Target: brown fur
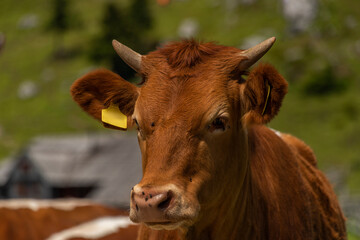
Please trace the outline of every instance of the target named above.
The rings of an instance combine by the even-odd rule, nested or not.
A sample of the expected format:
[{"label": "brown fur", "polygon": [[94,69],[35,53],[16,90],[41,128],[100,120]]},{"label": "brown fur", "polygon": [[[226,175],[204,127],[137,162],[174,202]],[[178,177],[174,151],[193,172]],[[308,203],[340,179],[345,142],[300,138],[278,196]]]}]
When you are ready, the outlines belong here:
[{"label": "brown fur", "polygon": [[[238,67],[244,58],[238,55],[243,50],[207,43],[203,44],[192,41],[185,41],[178,43],[173,43],[143,57],[141,73],[145,83],[137,90],[121,80],[111,87],[111,82],[107,79],[101,80],[110,84],[103,87],[98,80],[94,80],[91,73],[76,82],[72,93],[79,96],[74,98],[89,114],[97,116],[99,109],[83,106],[83,96],[94,96],[100,107],[115,95],[121,99],[119,107],[127,106],[129,118],[132,113],[139,123],[139,144],[142,152],[143,178],[137,186],[156,188],[170,183],[176,187],[177,198],[181,199],[173,209],[167,212],[167,218],[175,222],[183,222],[177,230],[167,231],[157,231],[142,225],[139,234],[139,239],[301,239],[346,239],[345,221],[334,193],[325,177],[316,167],[316,160],[310,148],[301,141],[289,135],[278,136],[272,131],[261,125],[270,121],[278,112],[287,90],[287,83],[279,73],[269,64],[259,65],[249,72],[247,79],[242,78],[247,71]],[[228,116],[225,129],[214,134],[208,130],[214,119],[224,113]],[[272,88],[268,101],[266,99],[268,83]],[[132,205],[130,215],[136,211]],[[106,78],[111,75],[104,74],[102,77]],[[262,115],[266,101],[267,105]]]},{"label": "brown fur", "polygon": [[[103,217],[118,216],[126,216],[129,214],[125,211],[106,207],[96,204],[91,204],[84,206],[79,206],[71,210],[62,210],[51,207],[51,200],[49,200],[49,207],[45,208],[41,208],[35,211],[29,208],[23,207],[16,209],[0,207],[0,239],[5,240],[42,240],[46,239],[52,235],[59,232],[92,220]],[[127,240],[136,240],[138,225],[132,225],[127,228],[118,229],[118,232],[101,238],[103,240],[120,239]],[[11,203],[12,199],[7,201]]]},{"label": "brown fur", "polygon": [[163,55],[167,59],[167,63],[174,69],[189,68],[193,67],[197,64],[201,63],[205,58],[209,57],[221,49],[221,47],[216,45],[212,43],[208,43],[200,44],[194,40],[190,40],[182,42],[169,44],[163,48],[159,49],[159,53]]},{"label": "brown fur", "polygon": [[116,74],[108,70],[101,69],[92,72],[77,80],[71,87],[71,93],[74,100],[87,112],[97,120],[101,120],[101,110],[108,107],[111,102],[119,106],[119,109],[126,115],[132,115],[134,105],[138,95],[136,87],[123,79]]},{"label": "brown fur", "polygon": [[[266,64],[267,65],[260,65],[253,71],[250,74],[247,81],[247,84],[244,91],[244,98],[248,99],[246,108],[247,113],[244,117],[246,121],[260,124],[264,124],[269,122],[274,116],[276,116],[281,106],[282,101],[284,97],[287,92],[287,84],[284,78],[270,65]],[[267,101],[267,105],[265,106],[266,102],[267,92],[267,84],[271,85],[270,86],[270,95]],[[262,114],[264,107],[265,109],[263,116]]]},{"label": "brown fur", "polygon": [[[290,239],[342,239],[346,238],[345,231],[344,219],[334,194],[329,183],[321,172],[313,165],[314,157],[309,148],[305,145],[299,145],[301,141],[291,136],[291,140],[285,142],[290,136],[280,138],[271,131],[263,126],[253,126],[249,132],[250,146],[252,155],[251,160],[252,188],[253,200],[258,198],[259,202],[253,201],[255,213],[251,215],[258,219],[253,221],[261,222],[265,225],[259,229],[267,229],[262,237],[261,234],[258,239],[286,239],[282,236],[286,236]],[[270,184],[264,184],[264,180],[272,183]]]}]

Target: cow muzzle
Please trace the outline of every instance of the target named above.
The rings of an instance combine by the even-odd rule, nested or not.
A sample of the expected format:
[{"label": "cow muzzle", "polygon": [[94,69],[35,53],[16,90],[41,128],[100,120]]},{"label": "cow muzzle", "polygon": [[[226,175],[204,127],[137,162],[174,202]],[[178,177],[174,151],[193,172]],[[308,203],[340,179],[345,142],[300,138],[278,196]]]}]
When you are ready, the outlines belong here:
[{"label": "cow muzzle", "polygon": [[131,193],[130,214],[130,219],[137,224],[141,222],[155,229],[164,229],[171,230],[183,225],[193,219],[198,213],[198,209],[185,201],[179,190],[174,185],[170,184],[162,187],[140,187],[138,184],[134,187]]}]

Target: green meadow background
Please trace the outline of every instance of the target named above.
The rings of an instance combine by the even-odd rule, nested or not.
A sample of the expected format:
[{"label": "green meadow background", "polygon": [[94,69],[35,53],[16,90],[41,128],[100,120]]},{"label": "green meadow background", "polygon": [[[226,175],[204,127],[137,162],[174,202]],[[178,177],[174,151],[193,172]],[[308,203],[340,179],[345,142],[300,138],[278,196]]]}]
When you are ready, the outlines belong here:
[{"label": "green meadow background", "polygon": [[[258,0],[229,7],[228,1],[214,0],[174,0],[165,6],[161,6],[154,0],[143,1],[75,0],[70,1],[40,0],[0,0],[0,31],[7,39],[0,53],[0,160],[12,155],[27,145],[34,136],[45,135],[108,131],[80,110],[70,97],[69,90],[72,82],[90,70],[101,67],[114,69],[121,73],[121,68],[114,66],[120,60],[113,60],[110,38],[116,38],[143,53],[169,41],[180,40],[180,26],[190,27],[194,38],[203,41],[212,41],[241,48],[260,41],[276,35],[277,41],[262,61],[272,63],[289,82],[289,90],[279,114],[268,126],[280,131],[290,133],[304,140],[315,152],[321,169],[337,179],[336,190],[341,195],[360,196],[360,0],[317,0],[317,13],[309,27],[302,31],[292,31],[290,22],[284,17],[282,1],[268,0]],[[349,239],[360,239],[355,232],[349,232]],[[130,72],[124,73],[130,81],[137,81]]]}]

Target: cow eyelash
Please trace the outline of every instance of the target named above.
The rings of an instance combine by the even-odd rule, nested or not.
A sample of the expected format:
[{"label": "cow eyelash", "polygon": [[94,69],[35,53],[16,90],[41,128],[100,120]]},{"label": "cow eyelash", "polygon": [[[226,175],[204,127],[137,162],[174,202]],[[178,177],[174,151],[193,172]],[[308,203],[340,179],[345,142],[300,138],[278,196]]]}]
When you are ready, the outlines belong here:
[{"label": "cow eyelash", "polygon": [[224,117],[217,117],[217,119],[216,117],[208,127],[208,130],[211,132],[217,131],[218,130],[225,131],[227,123],[227,119]]},{"label": "cow eyelash", "polygon": [[136,125],[139,136],[143,139],[144,139],[144,135],[143,132],[140,127],[138,121],[134,118],[133,120]]},{"label": "cow eyelash", "polygon": [[142,131],[138,122],[135,118],[133,120],[136,125],[136,128],[138,132],[142,135]]},{"label": "cow eyelash", "polygon": [[137,126],[137,130],[139,130],[139,125],[136,119],[134,117],[133,121],[136,125]]}]

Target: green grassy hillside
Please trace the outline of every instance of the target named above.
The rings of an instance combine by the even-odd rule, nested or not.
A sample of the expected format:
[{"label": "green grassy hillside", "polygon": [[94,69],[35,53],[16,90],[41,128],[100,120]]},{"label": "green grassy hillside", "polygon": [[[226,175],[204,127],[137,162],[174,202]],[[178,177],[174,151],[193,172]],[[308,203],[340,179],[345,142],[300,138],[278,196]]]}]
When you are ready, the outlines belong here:
[{"label": "green grassy hillside", "polygon": [[[177,29],[183,19],[190,18],[198,22],[199,28],[198,39],[206,41],[215,41],[226,45],[241,46],[246,38],[250,36],[266,37],[277,36],[277,42],[271,51],[264,57],[264,61],[274,64],[290,83],[290,90],[280,114],[270,125],[282,131],[293,133],[312,146],[323,168],[336,164],[351,166],[351,171],[360,171],[360,127],[359,123],[360,107],[360,99],[358,95],[360,87],[359,55],[354,49],[360,38],[360,32],[346,26],[346,22],[349,17],[359,25],[359,16],[360,2],[356,0],[349,0],[339,3],[335,1],[322,1],[317,19],[308,32],[295,36],[288,34],[286,29],[287,23],[281,15],[281,4],[268,0],[260,0],[252,5],[239,7],[230,11],[221,6],[221,1],[209,0],[198,1],[175,1],[167,7],[161,7],[153,3],[151,7],[155,22],[151,35],[164,41],[178,40]],[[41,134],[52,134],[79,131],[100,131],[101,127],[82,113],[71,100],[68,89],[73,81],[91,68],[107,66],[93,64],[87,56],[91,40],[100,30],[100,19],[104,6],[103,2],[92,0],[70,1],[71,11],[81,22],[81,26],[67,31],[64,35],[64,48],[75,52],[71,57],[63,59],[54,59],[53,54],[56,41],[54,34],[45,29],[50,19],[51,7],[50,1],[41,0],[31,1],[26,0],[19,3],[9,0],[2,0],[0,4],[0,32],[4,32],[7,38],[6,46],[0,56],[0,100],[1,108],[0,125],[2,130],[0,141],[0,156],[5,156],[26,144],[31,137]],[[317,81],[316,77],[325,67],[330,66],[333,77],[349,86],[343,91],[321,96],[306,95],[302,90],[306,82]],[[34,97],[24,100],[18,98],[17,93],[20,85],[29,79],[38,87],[38,94]],[[37,15],[37,25],[30,29],[21,29],[19,26],[21,19],[29,15]],[[300,52],[300,58],[293,60],[286,56],[293,51]],[[127,5],[129,1],[121,1],[118,5]]]}]

